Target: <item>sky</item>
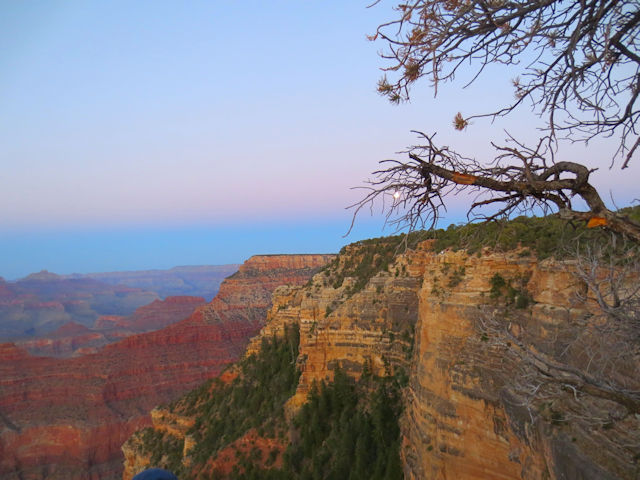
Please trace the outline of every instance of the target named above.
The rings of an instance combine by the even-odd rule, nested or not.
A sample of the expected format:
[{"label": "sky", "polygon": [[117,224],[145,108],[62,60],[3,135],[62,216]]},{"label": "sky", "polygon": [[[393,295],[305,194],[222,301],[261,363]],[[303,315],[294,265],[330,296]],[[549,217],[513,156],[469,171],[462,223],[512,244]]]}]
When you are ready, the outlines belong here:
[{"label": "sky", "polygon": [[[455,112],[483,112],[512,93],[510,74],[493,67],[471,87],[446,86],[435,99],[426,81],[415,90],[411,103],[394,106],[374,91],[384,63],[378,54],[384,45],[366,40],[379,24],[394,17],[385,1],[371,9],[366,1],[135,1],[41,1],[19,2],[0,0],[0,276],[10,280],[44,269],[62,274],[161,268],[183,265],[240,263],[255,253],[335,253],[343,245],[360,239],[391,234],[378,209],[359,218],[352,233],[345,238],[353,212],[345,208],[361,198],[363,183],[381,160],[393,157],[417,140],[412,130],[438,133],[438,140],[480,157],[491,154],[489,139],[502,140],[504,129],[527,138],[538,121],[526,110],[496,123],[477,121],[462,134],[451,127]],[[633,199],[639,168],[633,166],[622,175],[601,161],[593,179],[604,195],[623,207]],[[575,146],[567,151],[578,161],[609,158],[606,146],[594,142],[587,148]],[[468,199],[453,199],[439,227],[464,221]]]}]

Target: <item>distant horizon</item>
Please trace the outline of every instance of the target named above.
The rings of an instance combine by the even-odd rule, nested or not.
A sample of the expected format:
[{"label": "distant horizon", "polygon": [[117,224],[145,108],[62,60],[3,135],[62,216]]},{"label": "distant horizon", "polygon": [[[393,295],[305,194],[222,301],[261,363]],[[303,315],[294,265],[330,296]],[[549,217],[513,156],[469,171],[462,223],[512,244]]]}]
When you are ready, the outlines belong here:
[{"label": "distant horizon", "polygon": [[348,238],[343,237],[347,227],[343,221],[325,221],[274,225],[210,227],[200,226],[182,229],[157,229],[72,231],[45,231],[0,235],[0,250],[6,254],[0,262],[0,276],[10,282],[44,270],[63,276],[78,274],[155,270],[166,270],[182,266],[202,266],[241,265],[249,258],[256,255],[335,254],[345,245],[364,239],[394,233],[390,230],[382,231],[379,223],[375,221],[360,223]]},{"label": "distant horizon", "polygon": [[[427,83],[413,89],[413,102],[393,105],[376,93],[376,85],[386,64],[378,55],[380,44],[366,40],[380,24],[392,18],[391,5],[383,3],[367,9],[368,2],[257,2],[249,8],[243,3],[198,2],[181,5],[165,0],[115,3],[86,2],[81,4],[13,2],[3,4],[0,20],[0,100],[4,106],[0,122],[0,165],[4,179],[0,193],[0,276],[14,280],[44,269],[62,274],[167,269],[176,265],[211,265],[240,264],[251,255],[333,252],[354,241],[396,233],[394,228],[385,228],[381,204],[357,218],[354,231],[345,239],[353,211],[344,209],[360,200],[380,160],[407,157],[402,151],[419,141],[414,129],[437,135],[437,141],[485,163],[495,152],[489,141],[504,144],[504,130],[523,142],[536,142],[542,122],[524,107],[505,118],[473,121],[462,133],[452,128],[454,114],[481,114],[514,97],[510,72],[491,64],[472,86],[460,88],[474,73],[460,71],[456,84],[441,83],[436,99]],[[640,178],[640,162],[622,172],[600,163],[616,139],[597,139],[587,145],[563,143],[556,157],[601,167],[589,177],[608,206],[627,205],[637,196],[636,178]],[[438,228],[464,221],[472,196],[450,196]]]},{"label": "distant horizon", "polygon": [[138,270],[126,270],[104,271],[87,272],[87,273],[74,272],[67,274],[63,274],[45,269],[32,272],[20,278],[8,279],[2,276],[0,278],[2,278],[9,283],[11,283],[22,280],[33,275],[37,275],[42,273],[51,274],[58,277],[65,278],[71,278],[75,276],[87,276],[105,274],[128,273],[160,272],[169,271],[180,268],[218,267],[239,266],[243,264],[233,263],[226,264],[206,264],[198,265],[200,264],[188,265],[178,265],[168,268],[153,268]]}]

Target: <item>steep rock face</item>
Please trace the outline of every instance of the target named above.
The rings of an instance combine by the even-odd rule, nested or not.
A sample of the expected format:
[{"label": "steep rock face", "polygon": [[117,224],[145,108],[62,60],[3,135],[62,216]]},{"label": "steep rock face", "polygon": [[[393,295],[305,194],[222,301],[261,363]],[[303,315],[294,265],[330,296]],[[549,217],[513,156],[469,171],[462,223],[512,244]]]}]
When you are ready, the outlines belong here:
[{"label": "steep rock face", "polygon": [[418,313],[418,300],[417,293],[420,281],[414,270],[407,270],[406,258],[401,256],[388,272],[380,274],[371,279],[361,291],[350,295],[349,289],[353,284],[353,279],[346,279],[339,288],[325,288],[329,281],[326,275],[320,275],[314,279],[314,284],[302,294],[299,310],[300,340],[300,352],[299,363],[302,373],[296,395],[290,400],[289,405],[294,409],[305,401],[308,391],[314,381],[332,380],[334,369],[338,366],[357,379],[366,367],[375,375],[387,375],[408,372],[410,365],[413,332]]},{"label": "steep rock face", "polygon": [[226,282],[221,286],[220,293],[211,303],[219,311],[228,313],[248,305],[252,309],[260,309],[253,312],[261,317],[260,321],[264,324],[264,309],[271,306],[273,289],[281,285],[301,285],[311,278],[315,272],[333,259],[335,255],[324,255],[257,255],[252,257],[239,268],[237,273],[228,278],[234,282]]},{"label": "steep rock face", "polygon": [[[263,338],[281,334],[287,322],[300,325],[299,367],[302,372],[296,393],[287,404],[289,418],[301,407],[314,381],[330,380],[338,364],[351,376],[358,377],[366,370],[383,375],[408,376],[403,396],[405,409],[401,419],[403,468],[406,479],[452,479],[557,480],[637,479],[640,454],[640,414],[634,401],[625,403],[596,381],[596,367],[585,363],[598,363],[597,348],[598,335],[597,306],[584,298],[585,287],[574,274],[575,264],[569,261],[538,260],[523,248],[500,254],[485,249],[472,256],[463,251],[432,252],[432,242],[425,242],[413,251],[395,257],[394,261],[374,275],[343,273],[366,259],[375,263],[378,253],[363,253],[358,246],[347,248],[345,254],[303,288],[277,288],[266,326],[247,348],[247,354],[256,353]],[[631,392],[640,390],[638,354],[621,360],[612,371]],[[146,463],[133,448],[128,451],[130,463],[124,478],[129,478]]]},{"label": "steep rock face", "polygon": [[270,301],[270,292],[278,285],[285,283],[303,284],[331,256],[319,255],[253,257],[247,261],[245,269],[224,282],[216,300],[199,308],[188,318],[157,331],[132,336],[103,348],[98,353],[67,359],[33,357],[11,343],[0,346],[0,419],[3,423],[0,432],[0,476],[4,479],[37,478],[119,478],[122,470],[121,444],[135,430],[150,424],[149,411],[153,406],[170,401],[221,371],[224,366],[236,360],[243,352],[249,338],[257,333],[263,324]]},{"label": "steep rock face", "polygon": [[[479,336],[473,325],[473,319],[478,313],[478,306],[486,301],[482,296],[489,291],[488,280],[496,273],[521,274],[531,267],[531,261],[511,262],[497,256],[489,256],[468,258],[461,252],[437,255],[423,252],[419,260],[424,270],[424,280],[420,293],[420,309],[415,341],[416,349],[407,396],[408,402],[403,423],[405,476],[412,479],[432,478],[499,479],[520,479],[521,455],[538,460],[531,449],[510,432],[508,416],[500,405],[497,392],[490,396],[479,377],[484,376],[486,357],[481,354],[476,356],[472,349],[484,347],[473,343]],[[456,271],[464,267],[464,275],[456,286],[451,284],[449,272]],[[536,473],[542,474],[539,460]]]},{"label": "steep rock face", "polygon": [[246,355],[256,353],[263,338],[283,334],[285,324],[298,324],[300,328],[300,340],[298,365],[302,373],[296,394],[288,403],[292,413],[303,403],[312,384],[323,380],[332,381],[334,369],[339,366],[355,378],[359,378],[365,368],[375,375],[387,375],[396,372],[408,372],[410,367],[413,334],[418,315],[418,296],[422,270],[411,265],[411,260],[406,255],[398,255],[387,271],[378,273],[367,280],[362,288],[357,288],[358,278],[345,276],[339,286],[334,285],[335,279],[347,269],[344,262],[359,263],[368,248],[360,246],[348,246],[336,263],[315,276],[309,284],[303,288],[281,287],[275,290],[273,296],[273,305],[269,313],[267,323],[258,336],[251,340]]},{"label": "steep rock face", "polygon": [[[634,457],[640,450],[638,432],[640,417],[605,398],[602,393],[572,382],[574,367],[583,366],[585,350],[574,341],[582,335],[579,319],[590,317],[596,309],[575,295],[584,288],[572,273],[571,262],[539,261],[521,253],[498,254],[485,251],[479,256],[449,251],[438,254],[423,251],[413,259],[424,268],[412,371],[406,394],[406,410],[403,420],[405,477],[411,479],[516,479],[531,480],[554,479],[633,479],[637,474]],[[508,280],[516,301],[504,308],[506,290],[499,279]],[[629,365],[629,378],[637,390],[640,365]],[[544,374],[546,364],[558,366],[555,380]],[[517,299],[520,294],[524,300],[518,306]]]},{"label": "steep rock face", "polygon": [[[189,428],[193,426],[194,422],[192,418],[179,415],[172,412],[165,408],[156,407],[150,412],[151,422],[154,429],[159,432],[168,433],[185,442],[183,450],[188,451],[190,445],[187,437],[185,440],[186,433]],[[124,457],[124,467],[123,478],[128,479],[132,478],[134,474],[143,470],[150,461],[151,453],[142,451],[138,442],[132,441],[132,437],[122,445],[122,450]]]},{"label": "steep rock face", "polygon": [[[389,375],[406,376],[410,366],[413,330],[417,320],[420,271],[412,267],[405,256],[400,256],[387,270],[375,276],[375,270],[360,271],[361,260],[370,256],[377,258],[393,257],[395,243],[380,250],[375,243],[346,249],[347,253],[341,256],[303,287],[281,286],[273,292],[273,305],[267,316],[267,323],[257,337],[253,338],[246,350],[246,357],[258,352],[263,341],[274,336],[283,337],[286,324],[297,324],[300,328],[299,355],[296,363],[302,374],[295,395],[286,403],[285,414],[290,419],[305,401],[313,383],[325,380],[332,381],[337,367],[357,378],[367,370],[376,375]],[[192,461],[187,447],[193,439],[186,436],[174,419],[176,411],[163,409],[165,421],[154,420],[153,433],[139,431],[124,444],[123,449],[126,459],[123,480],[129,480],[150,463],[149,446],[184,441],[185,449],[180,463],[189,470]],[[217,469],[224,474],[231,472],[238,455],[247,439],[254,439],[253,448],[265,441],[264,459],[275,438],[253,438],[250,430],[243,436],[233,439],[217,453],[213,452],[208,467]],[[170,431],[174,433],[163,438],[162,442],[150,439]],[[285,451],[285,438],[276,441],[280,452]],[[271,468],[281,466],[282,458],[277,455]],[[165,452],[156,458],[168,458],[176,453]],[[348,276],[345,272],[356,271],[353,277]],[[234,371],[228,371],[228,377],[233,379]],[[191,417],[190,423],[197,421]]]}]

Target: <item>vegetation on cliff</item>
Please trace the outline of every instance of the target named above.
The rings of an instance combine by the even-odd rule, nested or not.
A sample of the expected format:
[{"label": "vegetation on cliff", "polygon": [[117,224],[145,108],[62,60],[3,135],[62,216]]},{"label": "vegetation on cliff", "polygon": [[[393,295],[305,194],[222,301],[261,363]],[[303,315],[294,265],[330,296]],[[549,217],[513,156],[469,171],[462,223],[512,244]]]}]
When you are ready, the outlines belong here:
[{"label": "vegetation on cliff", "polygon": [[238,375],[227,383],[218,377],[208,381],[166,408],[170,413],[195,419],[193,427],[186,432],[194,445],[188,452],[190,468],[183,465],[184,439],[165,431],[148,428],[137,433],[133,441],[140,452],[150,455],[149,466],[159,466],[175,472],[182,478],[196,478],[199,472],[208,472],[207,462],[212,459],[219,450],[237,440],[249,430],[257,429],[260,435],[272,438],[285,436],[284,403],[295,391],[299,375],[295,362],[298,354],[299,334],[297,326],[286,327],[285,336],[264,339],[259,354],[246,357],[236,365]]},{"label": "vegetation on cliff", "polygon": [[[311,479],[320,478],[351,479],[402,479],[399,449],[400,384],[394,377],[378,378],[366,372],[357,383],[337,366],[333,382],[314,384],[307,402],[293,418],[287,421],[284,414],[285,402],[295,391],[299,375],[295,362],[298,354],[299,332],[297,326],[287,326],[283,337],[264,338],[259,353],[247,357],[237,365],[237,376],[227,384],[219,378],[207,382],[167,408],[169,414],[193,418],[195,422],[183,437],[162,429],[146,428],[131,438],[138,451],[149,459],[148,466],[159,466],[176,472],[180,478],[283,479]],[[256,432],[258,437],[267,440],[268,449],[261,448],[253,437],[249,450],[240,448],[238,442],[250,432]],[[232,447],[231,466],[227,454],[222,454]],[[189,439],[190,447],[185,451],[185,438]]]},{"label": "vegetation on cliff", "polygon": [[291,444],[285,455],[284,478],[365,480],[372,479],[388,480],[403,478],[399,454],[400,444],[400,432],[398,421],[401,409],[400,385],[394,377],[375,377],[366,374],[356,383],[341,370],[337,369],[332,383],[313,386],[307,401],[293,422],[299,437],[298,441]]},{"label": "vegetation on cliff", "polygon": [[[479,254],[484,247],[496,251],[508,251],[520,249],[523,256],[530,254],[541,260],[551,257],[558,259],[565,259],[574,256],[581,245],[604,244],[610,241],[610,236],[600,229],[589,228],[579,223],[569,223],[556,214],[543,217],[533,217],[521,216],[513,219],[461,225],[450,225],[445,229],[424,230],[398,235],[363,240],[347,245],[340,250],[340,254],[322,269],[326,279],[326,285],[338,288],[342,286],[346,278],[353,278],[353,283],[346,289],[345,296],[350,296],[359,291],[378,273],[389,270],[398,253],[413,249],[421,242],[430,239],[434,241],[431,248],[437,253],[447,249],[465,250],[470,254]],[[640,223],[640,207],[627,207],[617,213]]]},{"label": "vegetation on cliff", "polygon": [[388,270],[397,252],[401,236],[391,236],[364,240],[356,242],[342,248],[339,255],[323,269],[326,277],[326,284],[336,289],[342,286],[346,278],[353,278],[353,283],[347,287],[345,294],[350,296],[363,289],[371,278],[380,272]]},{"label": "vegetation on cliff", "polygon": [[260,435],[272,438],[284,436],[284,403],[295,391],[300,375],[295,363],[298,355],[299,333],[297,326],[287,326],[284,338],[263,339],[260,354],[248,356],[239,363],[240,374],[227,385],[218,378],[191,392],[174,406],[182,413],[197,419],[191,433],[196,444],[190,454],[195,465],[204,465],[212,454],[238,438],[251,429],[256,428]]},{"label": "vegetation on cliff", "polygon": [[[600,229],[588,228],[580,223],[569,223],[558,215],[551,215],[543,217],[533,217],[521,216],[513,219],[461,225],[450,225],[445,229],[441,229],[414,231],[410,233],[362,240],[343,247],[335,258],[322,269],[325,276],[325,285],[340,289],[347,277],[354,280],[346,289],[344,294],[349,297],[363,289],[370,279],[381,272],[388,271],[399,253],[416,248],[419,243],[425,240],[434,240],[431,248],[437,253],[447,249],[465,250],[470,254],[479,254],[483,248],[489,248],[495,251],[511,251],[519,248],[523,256],[530,254],[535,256],[540,260],[551,257],[558,259],[563,259],[574,256],[581,245],[609,243],[610,236]],[[640,207],[627,207],[617,213],[640,223]]]},{"label": "vegetation on cliff", "polygon": [[[451,225],[446,229],[440,229],[429,232],[415,232],[421,238],[435,238],[434,251],[441,251],[447,249],[465,249],[471,254],[476,254],[486,247],[500,251],[508,251],[521,247],[525,253],[529,251],[540,259],[552,257],[559,259],[575,256],[577,248],[581,245],[597,243],[602,244],[609,241],[610,235],[603,235],[603,230],[595,228],[589,229],[579,223],[569,223],[556,214],[544,217],[527,217],[523,216],[510,220],[501,220],[484,223],[469,224],[458,226]],[[620,209],[618,213],[640,223],[640,207]]]},{"label": "vegetation on cliff", "polygon": [[[640,263],[636,245],[606,231],[571,226],[558,217],[522,218],[506,222],[461,226],[357,242],[342,249],[339,256],[301,290],[288,293],[287,301],[271,312],[279,319],[263,340],[261,348],[217,380],[211,381],[169,407],[169,414],[192,418],[194,426],[176,435],[161,425],[136,437],[154,465],[176,470],[182,478],[267,479],[394,479],[419,470],[423,458],[432,455],[433,462],[469,454],[458,440],[469,425],[456,424],[457,419],[490,405],[493,424],[486,427],[483,418],[472,417],[475,427],[490,430],[486,438],[508,448],[500,462],[529,461],[551,441],[560,459],[587,454],[596,460],[579,468],[619,473],[625,479],[637,458],[635,424],[638,412],[637,373],[638,290],[635,286]],[[415,431],[407,434],[427,405],[410,405],[423,397],[428,404],[433,395],[443,395]],[[433,386],[415,376],[429,361],[429,375],[442,375],[443,385]],[[439,349],[425,356],[424,346],[446,331]],[[544,479],[553,465],[543,458],[536,467]],[[435,426],[451,421],[451,437]],[[418,449],[400,442],[412,434]],[[597,432],[600,444],[582,432]],[[280,329],[298,317],[299,325]],[[367,361],[367,355],[377,356],[377,364]],[[638,208],[624,212],[638,217]],[[470,404],[468,412],[455,406]],[[625,459],[614,465],[612,458]],[[456,390],[455,398],[445,394]]]}]

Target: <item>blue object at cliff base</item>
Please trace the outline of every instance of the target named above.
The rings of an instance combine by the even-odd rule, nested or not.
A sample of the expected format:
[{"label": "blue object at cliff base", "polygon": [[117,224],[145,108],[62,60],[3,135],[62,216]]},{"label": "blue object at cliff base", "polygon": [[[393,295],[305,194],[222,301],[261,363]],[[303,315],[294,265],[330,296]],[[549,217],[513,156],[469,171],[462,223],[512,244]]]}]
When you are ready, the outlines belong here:
[{"label": "blue object at cliff base", "polygon": [[146,470],[135,475],[132,480],[179,480],[174,474],[169,471],[159,468],[151,468]]}]

